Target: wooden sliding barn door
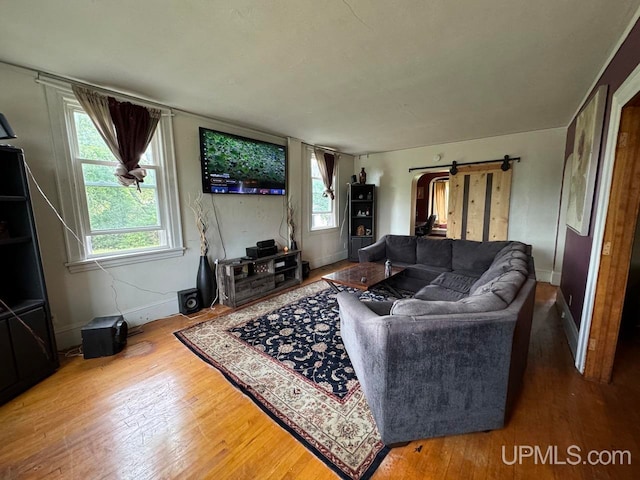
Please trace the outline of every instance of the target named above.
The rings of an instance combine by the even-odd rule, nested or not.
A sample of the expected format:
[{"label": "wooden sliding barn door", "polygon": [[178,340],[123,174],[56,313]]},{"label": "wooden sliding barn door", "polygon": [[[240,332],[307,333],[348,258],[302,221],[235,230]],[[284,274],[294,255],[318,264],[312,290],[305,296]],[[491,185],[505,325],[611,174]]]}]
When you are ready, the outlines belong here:
[{"label": "wooden sliding barn door", "polygon": [[449,186],[449,207],[447,227],[447,234],[448,238],[484,241],[507,240],[512,168],[505,172],[500,169],[501,163],[469,166],[459,166],[457,175],[450,175]]}]

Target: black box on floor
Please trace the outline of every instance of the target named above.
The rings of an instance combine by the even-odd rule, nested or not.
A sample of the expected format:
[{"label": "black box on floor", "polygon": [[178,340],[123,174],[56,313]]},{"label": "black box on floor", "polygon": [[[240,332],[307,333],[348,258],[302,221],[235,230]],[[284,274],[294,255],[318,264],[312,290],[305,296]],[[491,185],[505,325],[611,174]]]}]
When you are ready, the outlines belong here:
[{"label": "black box on floor", "polygon": [[309,277],[310,273],[310,266],[309,261],[302,260],[302,271],[303,279],[307,279]]},{"label": "black box on floor", "polygon": [[85,359],[101,357],[114,355],[122,350],[127,343],[128,325],[121,315],[117,316],[96,317],[81,329],[83,351],[83,355]]}]

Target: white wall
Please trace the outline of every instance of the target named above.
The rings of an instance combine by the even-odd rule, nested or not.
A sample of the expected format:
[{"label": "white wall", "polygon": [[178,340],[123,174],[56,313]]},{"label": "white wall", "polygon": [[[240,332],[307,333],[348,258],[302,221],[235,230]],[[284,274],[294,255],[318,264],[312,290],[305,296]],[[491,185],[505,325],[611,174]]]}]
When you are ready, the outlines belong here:
[{"label": "white wall", "polygon": [[[131,325],[140,324],[178,312],[176,291],[194,287],[199,258],[199,241],[192,213],[187,204],[188,194],[197,195],[201,190],[198,127],[202,126],[283,144],[287,139],[244,129],[213,120],[178,112],[173,119],[175,148],[185,254],[180,257],[139,263],[107,269],[117,278],[145,288],[141,290],[113,280],[99,269],[71,274],[65,266],[67,260],[62,225],[32,185],[32,194],[46,280],[58,345],[62,348],[80,343],[80,328],[94,317],[123,313]],[[0,111],[5,114],[19,138],[7,142],[24,149],[26,159],[43,190],[56,208],[60,210],[51,130],[43,86],[35,82],[36,72],[0,63]],[[210,259],[225,258],[225,249],[227,258],[245,255],[245,247],[254,245],[257,240],[273,238],[284,246],[287,242],[286,223],[283,218],[286,201],[284,197],[205,195],[205,206],[209,211]],[[299,202],[306,189],[300,165],[300,141],[289,152],[289,183]],[[310,243],[309,252],[315,265],[337,253],[328,251],[340,244],[334,232],[320,248]],[[353,170],[353,159],[340,169]],[[219,232],[215,225],[214,203],[218,214]],[[309,257],[304,250],[303,258]]]},{"label": "white wall", "polygon": [[[514,163],[513,173],[508,238],[532,244],[538,280],[550,282],[554,268],[553,263],[562,178],[564,147],[566,128],[558,128],[440,145],[358,156],[355,163],[356,171],[365,166],[368,183],[378,184],[378,237],[388,233],[411,235],[412,221],[415,214],[412,202],[412,182],[427,170],[408,173],[408,168],[444,164],[449,164],[453,161],[460,163],[498,159],[507,154],[513,157],[522,157],[521,163]],[[433,159],[437,153],[443,158],[437,164]]]}]

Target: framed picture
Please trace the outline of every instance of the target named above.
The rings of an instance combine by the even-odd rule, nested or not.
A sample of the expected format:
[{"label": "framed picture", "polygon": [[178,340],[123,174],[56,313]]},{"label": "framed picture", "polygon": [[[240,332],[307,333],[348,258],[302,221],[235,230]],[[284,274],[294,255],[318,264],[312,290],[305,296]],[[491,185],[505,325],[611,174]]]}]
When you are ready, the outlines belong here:
[{"label": "framed picture", "polygon": [[598,89],[586,106],[580,113],[577,118],[574,142],[573,156],[570,174],[568,203],[566,219],[567,226],[577,233],[582,236],[588,235],[595,188],[595,181],[601,141],[607,90],[607,85],[602,85]]},{"label": "framed picture", "polygon": [[424,187],[417,187],[417,199],[424,199]]}]

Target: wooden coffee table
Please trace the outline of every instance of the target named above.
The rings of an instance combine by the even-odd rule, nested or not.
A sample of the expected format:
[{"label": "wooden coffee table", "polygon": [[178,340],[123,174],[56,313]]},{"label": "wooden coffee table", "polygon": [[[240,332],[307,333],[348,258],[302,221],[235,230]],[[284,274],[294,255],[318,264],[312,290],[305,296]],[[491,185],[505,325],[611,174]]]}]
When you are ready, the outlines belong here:
[{"label": "wooden coffee table", "polygon": [[[336,285],[341,285],[358,289],[365,291],[375,285],[383,283],[404,270],[404,267],[392,266],[392,271],[391,276],[385,277],[385,265],[376,263],[360,263],[354,266],[328,274],[322,277],[331,287],[335,292],[340,292]],[[391,292],[399,298],[402,296],[390,286],[386,285]]]}]

